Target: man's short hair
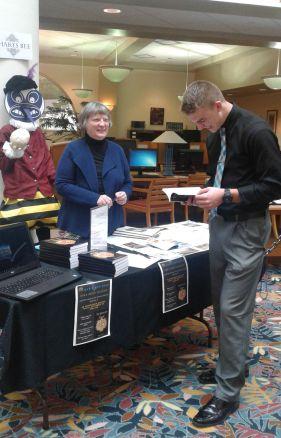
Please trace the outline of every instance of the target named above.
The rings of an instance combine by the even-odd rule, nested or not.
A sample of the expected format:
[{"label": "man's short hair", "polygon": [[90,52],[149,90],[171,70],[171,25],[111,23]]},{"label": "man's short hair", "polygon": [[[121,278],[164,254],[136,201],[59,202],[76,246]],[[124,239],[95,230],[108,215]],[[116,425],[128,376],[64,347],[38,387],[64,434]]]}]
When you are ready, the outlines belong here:
[{"label": "man's short hair", "polygon": [[216,85],[211,82],[202,80],[197,80],[188,85],[183,95],[181,107],[181,111],[187,114],[194,113],[198,108],[211,106],[217,101],[226,101],[220,89]]}]

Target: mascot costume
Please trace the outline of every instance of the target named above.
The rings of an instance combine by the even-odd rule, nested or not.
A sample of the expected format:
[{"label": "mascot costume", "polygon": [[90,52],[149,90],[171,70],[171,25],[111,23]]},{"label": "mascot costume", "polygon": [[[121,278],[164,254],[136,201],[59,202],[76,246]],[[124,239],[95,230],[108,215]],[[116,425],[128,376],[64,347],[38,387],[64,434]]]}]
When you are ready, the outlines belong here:
[{"label": "mascot costume", "polygon": [[37,85],[32,78],[32,72],[26,76],[16,75],[9,79],[4,89],[5,97],[5,107],[10,117],[9,123],[0,129],[0,168],[4,184],[4,198],[0,210],[0,225],[22,221],[26,222],[29,228],[36,228],[39,240],[49,237],[49,228],[56,224],[58,210],[60,206],[53,193],[53,187],[55,176],[55,170],[49,150],[39,125],[39,119],[44,110],[44,99],[37,89]]}]

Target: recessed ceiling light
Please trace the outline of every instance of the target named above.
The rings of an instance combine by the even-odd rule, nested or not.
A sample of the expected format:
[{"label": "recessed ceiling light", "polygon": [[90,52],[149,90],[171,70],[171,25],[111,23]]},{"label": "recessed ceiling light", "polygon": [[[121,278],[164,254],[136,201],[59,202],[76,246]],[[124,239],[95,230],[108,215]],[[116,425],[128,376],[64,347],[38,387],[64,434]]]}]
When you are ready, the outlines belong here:
[{"label": "recessed ceiling light", "polygon": [[105,13],[112,14],[118,14],[122,12],[121,9],[113,8],[107,8],[103,9],[104,14]]}]

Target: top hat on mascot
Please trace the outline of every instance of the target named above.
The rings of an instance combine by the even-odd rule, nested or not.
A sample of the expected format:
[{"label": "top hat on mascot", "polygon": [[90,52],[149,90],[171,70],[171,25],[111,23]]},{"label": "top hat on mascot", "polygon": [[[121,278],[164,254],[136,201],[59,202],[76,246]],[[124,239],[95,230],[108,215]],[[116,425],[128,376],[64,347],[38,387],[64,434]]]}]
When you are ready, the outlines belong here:
[{"label": "top hat on mascot", "polygon": [[24,127],[28,129],[28,124],[38,125],[38,120],[44,111],[44,100],[41,94],[37,89],[37,85],[30,75],[25,76],[21,75],[13,75],[8,81],[4,89],[5,97],[5,107],[11,118],[17,123],[17,127]]}]

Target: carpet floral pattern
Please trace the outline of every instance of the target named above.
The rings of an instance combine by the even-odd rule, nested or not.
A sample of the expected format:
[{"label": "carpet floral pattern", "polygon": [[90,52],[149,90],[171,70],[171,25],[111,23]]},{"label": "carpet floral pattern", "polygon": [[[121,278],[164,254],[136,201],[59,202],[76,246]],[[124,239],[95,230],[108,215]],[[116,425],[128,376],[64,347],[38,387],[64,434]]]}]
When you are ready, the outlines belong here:
[{"label": "carpet floral pattern", "polygon": [[208,401],[214,389],[214,385],[201,385],[197,379],[198,373],[207,366],[214,366],[217,352],[217,343],[212,308],[206,309],[205,316],[213,328],[214,339],[212,349],[206,346],[207,335],[205,326],[197,321],[187,318],[151,336],[141,345],[125,351],[121,349],[106,357],[100,357],[52,377],[47,381],[48,391],[50,430],[42,430],[41,400],[37,391],[14,392],[0,397],[0,436],[21,438],[46,437],[54,438],[58,437],[77,438],[84,437],[95,438],[99,437],[108,438],[122,437],[133,438],[201,437],[254,438],[281,437],[280,410],[280,343],[281,327],[280,304],[281,270],[270,267],[260,285],[252,329],[251,344],[252,356],[250,364],[250,375],[241,394],[240,408],[221,425],[202,430],[196,429],[191,423],[191,419],[196,413],[201,405]]}]

